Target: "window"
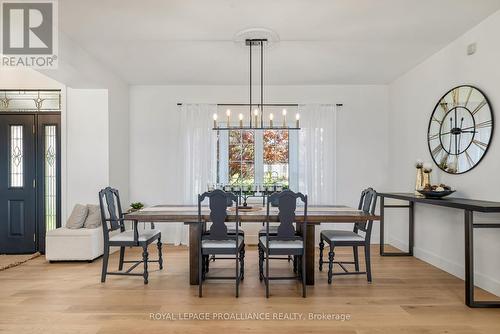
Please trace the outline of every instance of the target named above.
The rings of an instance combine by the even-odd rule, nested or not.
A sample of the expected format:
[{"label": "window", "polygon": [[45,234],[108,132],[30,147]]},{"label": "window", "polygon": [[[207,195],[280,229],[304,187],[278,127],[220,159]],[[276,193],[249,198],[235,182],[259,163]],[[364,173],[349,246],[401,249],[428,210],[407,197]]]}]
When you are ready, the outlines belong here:
[{"label": "window", "polygon": [[23,179],[24,173],[23,164],[24,160],[23,155],[23,125],[11,125],[10,128],[10,187],[15,188],[23,188]]},{"label": "window", "polygon": [[56,125],[44,125],[44,140],[45,144],[44,150],[45,176],[44,174],[45,184],[44,194],[45,208],[45,214],[46,230],[49,231],[57,228],[57,173],[56,169],[57,163],[57,129]]},{"label": "window", "polygon": [[263,142],[264,184],[277,183],[288,186],[289,182],[289,130],[267,130],[263,132]]},{"label": "window", "polygon": [[60,112],[61,108],[61,94],[59,90],[0,90],[0,113],[5,112]]},{"label": "window", "polygon": [[229,135],[228,162],[229,184],[237,184],[250,185],[255,183],[255,148],[254,131],[229,131]]},{"label": "window", "polygon": [[[296,174],[295,170],[297,131],[281,130],[277,126],[277,130],[234,130],[226,131],[222,130],[218,132],[217,149],[217,183],[222,184],[250,186],[248,185],[277,185],[291,187],[295,183],[293,179]],[[235,125],[241,112],[246,117],[249,113],[248,107],[236,106],[231,108],[231,124]],[[268,117],[269,113],[275,114],[275,124],[282,125],[283,119],[278,119],[282,114],[282,108],[275,107],[274,109],[268,108],[264,114]],[[226,107],[219,106],[218,114],[226,120]],[[295,115],[296,110],[289,110],[289,115]],[[248,118],[243,122],[248,125]],[[268,125],[269,119],[263,121]]]}]

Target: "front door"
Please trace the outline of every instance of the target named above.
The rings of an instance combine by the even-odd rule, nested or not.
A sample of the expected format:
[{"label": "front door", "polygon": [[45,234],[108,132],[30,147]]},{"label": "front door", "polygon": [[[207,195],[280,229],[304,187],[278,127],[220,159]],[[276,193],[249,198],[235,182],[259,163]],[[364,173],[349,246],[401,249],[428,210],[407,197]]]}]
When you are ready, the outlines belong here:
[{"label": "front door", "polygon": [[35,115],[14,115],[0,115],[0,253],[32,253],[36,251],[36,183],[35,133]]}]

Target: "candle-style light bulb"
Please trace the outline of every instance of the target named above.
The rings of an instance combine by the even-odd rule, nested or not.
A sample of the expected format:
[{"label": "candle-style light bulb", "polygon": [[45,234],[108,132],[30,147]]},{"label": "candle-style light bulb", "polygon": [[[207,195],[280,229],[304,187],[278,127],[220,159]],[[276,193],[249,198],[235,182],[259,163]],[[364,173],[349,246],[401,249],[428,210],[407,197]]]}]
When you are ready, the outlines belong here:
[{"label": "candle-style light bulb", "polygon": [[226,110],[227,122],[227,127],[231,126],[230,125],[230,122],[231,110],[229,109]]},{"label": "candle-style light bulb", "polygon": [[296,115],[296,128],[299,128],[300,126],[299,122],[300,118],[300,114],[298,112]]},{"label": "candle-style light bulb", "polygon": [[241,129],[243,126],[243,115],[241,112],[239,115],[239,125]]},{"label": "candle-style light bulb", "polygon": [[283,120],[283,127],[286,127],[286,120],[287,110],[285,109],[282,110]]},{"label": "candle-style light bulb", "polygon": [[273,121],[274,117],[273,113],[271,113],[269,114],[270,124],[271,129],[273,126]]},{"label": "candle-style light bulb", "polygon": [[213,127],[216,128],[217,128],[217,120],[218,116],[217,113],[214,113],[213,116]]},{"label": "candle-style light bulb", "polygon": [[255,123],[254,127],[257,128],[258,126],[258,119],[259,111],[258,109],[254,109],[254,123]]}]

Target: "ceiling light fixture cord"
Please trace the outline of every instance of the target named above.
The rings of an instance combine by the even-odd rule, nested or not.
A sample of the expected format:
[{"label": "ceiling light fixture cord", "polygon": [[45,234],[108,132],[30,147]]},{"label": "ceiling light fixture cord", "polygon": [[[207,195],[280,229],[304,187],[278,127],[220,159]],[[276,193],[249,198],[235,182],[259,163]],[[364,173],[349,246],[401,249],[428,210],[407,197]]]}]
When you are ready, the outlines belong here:
[{"label": "ceiling light fixture cord", "polygon": [[[249,114],[250,124],[250,128],[252,128],[252,43],[251,41],[249,45],[250,53],[249,57],[250,61],[250,93]],[[254,125],[257,126],[257,124]]]},{"label": "ceiling light fixture cord", "polygon": [[260,42],[261,60],[261,97],[261,127],[263,127],[263,116],[264,112],[263,95],[263,45],[264,41],[262,39]]}]

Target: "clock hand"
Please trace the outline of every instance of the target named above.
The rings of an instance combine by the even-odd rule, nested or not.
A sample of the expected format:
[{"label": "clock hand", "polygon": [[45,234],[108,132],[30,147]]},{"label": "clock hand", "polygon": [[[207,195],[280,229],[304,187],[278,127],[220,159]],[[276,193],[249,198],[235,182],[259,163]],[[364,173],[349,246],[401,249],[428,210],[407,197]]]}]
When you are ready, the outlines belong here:
[{"label": "clock hand", "polygon": [[[462,134],[463,132],[461,131],[459,135],[458,144],[457,155],[460,151],[461,143]],[[463,125],[464,118],[463,117],[461,118],[460,129],[461,129]]]},{"label": "clock hand", "polygon": [[474,128],[484,127],[488,127],[492,126],[492,121],[490,120],[491,121],[487,121],[480,123],[478,123],[474,125],[463,128],[462,130],[468,130]]},{"label": "clock hand", "polygon": [[467,129],[471,129],[475,127],[476,126],[470,126],[463,128],[463,124],[464,118],[462,118],[461,123],[460,129],[463,130],[460,132],[465,133],[478,133],[478,131],[473,130],[469,130]]},{"label": "clock hand", "polygon": [[[458,153],[458,138],[456,134],[454,134],[455,150],[455,155],[459,154]],[[457,112],[455,108],[455,129],[457,126],[457,117],[456,119],[457,115],[456,114]]]},{"label": "clock hand", "polygon": [[[447,131],[449,132],[441,133],[440,136],[444,136],[452,133],[450,132],[452,131]],[[477,131],[462,131],[462,133],[477,133]]]},{"label": "clock hand", "polygon": [[[449,143],[449,147],[448,152],[452,153],[451,152],[452,138],[452,137],[450,134]],[[452,128],[453,121],[451,117],[450,118],[450,131]],[[450,132],[451,134],[451,131]]]}]

